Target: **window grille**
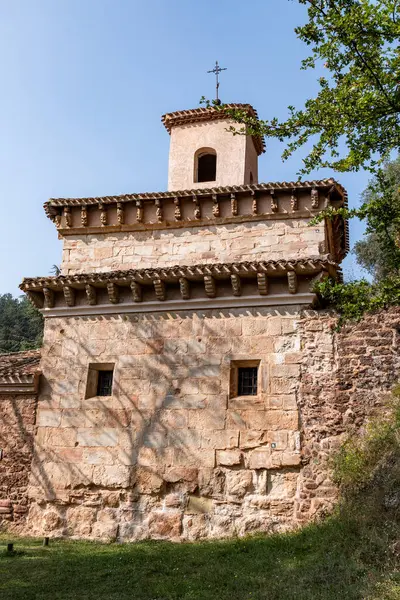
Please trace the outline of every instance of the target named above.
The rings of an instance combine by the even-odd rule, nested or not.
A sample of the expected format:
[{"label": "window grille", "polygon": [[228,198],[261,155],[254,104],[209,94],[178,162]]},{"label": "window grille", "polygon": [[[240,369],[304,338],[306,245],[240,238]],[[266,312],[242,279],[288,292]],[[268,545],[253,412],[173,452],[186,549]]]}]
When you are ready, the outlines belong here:
[{"label": "window grille", "polygon": [[112,396],[113,371],[112,370],[98,370],[97,394],[99,396]]},{"label": "window grille", "polygon": [[258,367],[238,367],[238,396],[246,396],[257,395],[257,394]]}]

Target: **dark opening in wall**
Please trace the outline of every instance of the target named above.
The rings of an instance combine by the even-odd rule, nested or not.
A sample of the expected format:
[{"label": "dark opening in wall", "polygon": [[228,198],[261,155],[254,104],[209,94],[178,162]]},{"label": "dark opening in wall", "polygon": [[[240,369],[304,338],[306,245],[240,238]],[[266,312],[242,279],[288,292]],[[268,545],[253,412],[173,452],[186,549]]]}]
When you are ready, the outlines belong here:
[{"label": "dark opening in wall", "polygon": [[97,394],[99,396],[108,396],[112,395],[113,370],[98,371]]},{"label": "dark opening in wall", "polygon": [[243,360],[237,361],[235,360],[231,362],[230,385],[230,398],[234,398],[248,396],[257,396],[260,391],[260,360]]},{"label": "dark opening in wall", "polygon": [[97,396],[112,396],[112,391],[114,372],[114,363],[89,363],[88,375],[85,398],[89,398]]},{"label": "dark opening in wall", "polygon": [[200,153],[197,157],[197,164],[196,173],[197,177],[195,179],[196,182],[201,182],[216,181],[216,175],[217,157],[215,152],[210,151],[208,152]]},{"label": "dark opening in wall", "polygon": [[238,396],[257,395],[257,391],[258,367],[238,367]]}]

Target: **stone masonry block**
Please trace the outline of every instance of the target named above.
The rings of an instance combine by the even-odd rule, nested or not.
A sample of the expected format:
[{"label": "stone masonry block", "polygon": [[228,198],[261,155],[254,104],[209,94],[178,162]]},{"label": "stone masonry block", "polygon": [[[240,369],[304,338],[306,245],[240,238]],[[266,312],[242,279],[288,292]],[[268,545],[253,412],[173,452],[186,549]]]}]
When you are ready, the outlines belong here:
[{"label": "stone masonry block", "polygon": [[217,410],[211,411],[207,409],[202,410],[197,410],[189,411],[189,428],[193,428],[199,430],[224,430],[225,424],[226,410]]},{"label": "stone masonry block", "polygon": [[187,482],[196,482],[198,477],[198,469],[193,467],[175,467],[177,466],[167,468],[163,476],[164,480],[170,483]]},{"label": "stone masonry block", "polygon": [[238,450],[224,450],[220,451],[217,451],[216,456],[216,463],[223,466],[229,466],[240,465],[242,458],[242,453]]},{"label": "stone masonry block", "polygon": [[84,448],[83,453],[83,459],[86,463],[94,465],[112,465],[114,462],[114,456],[112,452],[106,448],[102,448],[97,447],[93,448]]},{"label": "stone masonry block", "polygon": [[59,427],[61,424],[62,412],[58,410],[53,410],[39,409],[37,419],[37,425],[43,427]]},{"label": "stone masonry block", "polygon": [[267,431],[263,431],[255,430],[257,431],[250,430],[240,431],[240,436],[239,447],[243,449],[248,449],[255,448],[261,446],[269,441],[269,437]]},{"label": "stone masonry block", "polygon": [[272,462],[271,453],[270,449],[258,449],[251,452],[248,459],[248,467],[251,469],[267,469],[272,467]]},{"label": "stone masonry block", "polygon": [[299,466],[301,463],[301,457],[299,452],[283,452],[282,457],[282,466]]},{"label": "stone masonry block", "polygon": [[152,537],[162,539],[178,539],[180,535],[182,526],[182,519],[180,513],[169,513],[155,512],[150,514],[149,523],[149,530],[152,536]]},{"label": "stone masonry block", "polygon": [[283,411],[276,410],[272,410],[267,412],[266,421],[268,425],[267,428],[270,430],[278,430],[282,429],[291,430],[297,430],[299,426],[299,415],[297,410]]},{"label": "stone masonry block", "polygon": [[220,378],[206,378],[197,380],[198,382],[200,392],[207,395],[211,394],[213,395],[221,393],[221,382]]},{"label": "stone masonry block", "polygon": [[206,404],[207,397],[201,394],[185,395],[174,395],[172,394],[167,396],[166,400],[164,403],[164,408],[187,409],[196,409],[205,408]]},{"label": "stone masonry block", "polygon": [[181,448],[200,448],[201,442],[201,435],[200,431],[193,429],[183,429],[179,430],[172,430],[168,432],[168,446],[175,446]]},{"label": "stone masonry block", "polygon": [[[286,450],[288,446],[288,431],[269,431],[267,435],[268,435],[268,440],[271,445],[272,451],[277,450]],[[275,446],[272,449],[272,443]]]},{"label": "stone masonry block", "polygon": [[85,415],[85,411],[76,409],[67,409],[62,411],[61,427],[80,427],[84,423],[86,414]]},{"label": "stone masonry block", "polygon": [[130,483],[130,468],[126,466],[118,465],[109,466],[105,465],[95,466],[93,472],[93,483],[98,486],[105,487],[114,487],[127,488]]},{"label": "stone masonry block", "polygon": [[271,377],[270,382],[270,390],[271,394],[289,394],[293,392],[297,389],[298,385],[298,381],[295,379],[289,379],[285,377]]},{"label": "stone masonry block", "polygon": [[285,378],[287,379],[292,378],[299,378],[300,374],[300,365],[294,364],[288,365],[284,364],[282,365],[271,365],[270,370],[270,374],[272,377]]},{"label": "stone masonry block", "polygon": [[239,434],[239,430],[223,430],[219,431],[201,431],[201,448],[218,449],[230,449],[238,447]]},{"label": "stone masonry block", "polygon": [[118,430],[113,428],[79,428],[77,434],[77,440],[80,446],[88,446],[111,447],[116,446],[118,439]]},{"label": "stone masonry block", "polygon": [[219,377],[221,369],[219,365],[211,364],[205,364],[198,366],[194,366],[189,369],[189,376],[192,377],[204,378],[211,377]]},{"label": "stone masonry block", "polygon": [[189,411],[187,410],[171,409],[161,410],[160,417],[160,423],[168,429],[186,429],[188,426],[188,417]]},{"label": "stone masonry block", "polygon": [[185,510],[185,514],[190,514],[194,515],[199,514],[206,514],[212,512],[213,503],[212,499],[208,498],[195,496],[193,495],[189,495],[188,502],[187,506]]},{"label": "stone masonry block", "polygon": [[48,428],[48,436],[44,447],[48,448],[55,447],[72,447],[75,445],[77,438],[77,432],[75,428]]},{"label": "stone masonry block", "polygon": [[200,468],[211,467],[215,466],[215,449],[205,449],[177,447],[172,449],[172,454],[170,457],[174,466],[193,467]]}]

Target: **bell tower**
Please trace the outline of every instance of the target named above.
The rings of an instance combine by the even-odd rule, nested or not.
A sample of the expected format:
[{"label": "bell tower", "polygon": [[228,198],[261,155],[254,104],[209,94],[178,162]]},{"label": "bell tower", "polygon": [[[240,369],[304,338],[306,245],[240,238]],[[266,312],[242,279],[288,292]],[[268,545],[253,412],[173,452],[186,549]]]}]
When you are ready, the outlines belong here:
[{"label": "bell tower", "polygon": [[[264,141],[260,137],[243,134],[234,135],[228,130],[232,126],[240,127],[221,108],[203,107],[195,109],[174,112],[166,114],[162,117],[162,121],[171,136],[169,158],[168,191],[175,191],[189,189],[199,189],[230,186],[258,183],[258,156],[265,151]],[[258,118],[255,109],[249,104],[230,104],[225,107],[246,111],[252,118]]]}]

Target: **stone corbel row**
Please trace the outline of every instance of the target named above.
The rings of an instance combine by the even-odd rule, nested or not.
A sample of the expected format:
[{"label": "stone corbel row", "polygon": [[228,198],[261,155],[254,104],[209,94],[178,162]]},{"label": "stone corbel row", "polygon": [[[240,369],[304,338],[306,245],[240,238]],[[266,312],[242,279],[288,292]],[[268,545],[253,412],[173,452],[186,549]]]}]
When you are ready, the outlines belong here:
[{"label": "stone corbel row", "polygon": [[[62,224],[62,213],[64,216],[64,222],[67,229],[72,227],[72,219],[71,206],[64,206],[61,213],[57,208],[54,220],[57,228],[61,228]],[[206,196],[202,195],[201,198],[196,194],[192,193],[193,211],[193,216],[194,220],[202,220],[201,199]],[[101,201],[97,203],[97,207],[100,213],[100,222],[102,227],[109,226],[108,213],[108,206],[111,206]],[[161,224],[165,221],[162,199],[156,197],[153,201],[156,209],[157,222]],[[125,202],[116,202],[117,214],[117,224],[120,226],[125,224]],[[141,225],[144,221],[144,210],[142,198],[135,201],[136,209],[136,223]],[[268,191],[270,198],[271,213],[279,213],[279,200],[274,189]],[[179,222],[183,220],[181,205],[181,198],[177,196],[173,199],[175,207],[174,214],[175,221]],[[236,193],[230,193],[231,213],[232,218],[239,216],[238,207],[238,199]],[[252,198],[252,215],[256,217],[259,213],[258,208],[258,196],[261,191],[250,190],[250,194]],[[320,204],[319,190],[315,188],[311,190],[311,207],[314,211],[319,208]],[[213,207],[212,212],[215,218],[220,218],[220,200],[218,194],[212,194]],[[291,192],[291,198],[290,203],[292,212],[296,212],[299,206],[298,199],[298,190],[294,187]],[[88,211],[89,205],[81,205],[81,227],[88,227]]]},{"label": "stone corbel row", "polygon": [[[43,296],[39,291],[25,290],[30,301],[38,308],[52,309],[55,305],[55,290],[48,287],[42,287]],[[203,275],[204,290],[207,298],[217,298],[217,280],[213,275]],[[155,277],[152,282],[157,300],[164,302],[167,298],[167,290],[168,284],[159,277]],[[118,304],[120,300],[120,292],[121,286],[114,282],[108,282],[106,285],[108,300],[111,304]],[[100,288],[95,286],[91,283],[86,283],[84,288],[87,304],[92,306],[98,304],[98,292]],[[143,291],[144,285],[132,279],[129,284],[133,301],[138,303],[143,301]],[[74,307],[76,303],[76,289],[70,285],[63,285],[62,290],[67,307]],[[269,294],[268,277],[265,273],[257,273],[256,280],[259,294],[265,296]],[[181,296],[183,300],[189,300],[191,296],[191,282],[185,277],[180,277],[178,281]],[[298,277],[295,271],[287,271],[287,278],[288,292],[295,295],[298,290]],[[242,295],[242,278],[235,273],[230,275],[233,296],[237,297]]]}]

